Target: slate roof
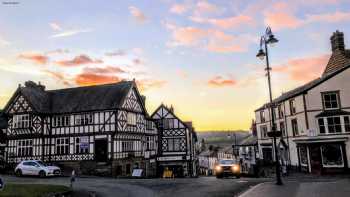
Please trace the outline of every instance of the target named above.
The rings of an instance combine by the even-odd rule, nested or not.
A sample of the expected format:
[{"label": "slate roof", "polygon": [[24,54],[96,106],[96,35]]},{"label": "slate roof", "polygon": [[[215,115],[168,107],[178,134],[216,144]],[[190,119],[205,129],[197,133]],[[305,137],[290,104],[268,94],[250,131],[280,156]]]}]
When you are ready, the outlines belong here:
[{"label": "slate roof", "polygon": [[317,117],[324,117],[333,116],[346,115],[350,115],[350,112],[338,109],[339,110],[327,110],[320,113],[315,116]]},{"label": "slate roof", "polygon": [[[349,68],[350,68],[350,64],[347,65],[339,69],[329,73],[322,75],[321,77],[311,81],[304,85],[298,87],[294,89],[284,93],[280,96],[273,100],[273,105],[275,105],[281,102],[289,99],[299,95],[305,93],[309,90],[324,82],[340,73],[345,70]],[[271,104],[267,103],[255,110],[255,112],[266,108],[270,107],[270,105]]]},{"label": "slate roof", "polygon": [[[133,81],[122,81],[117,83],[89,86],[72,88],[53,90],[44,90],[43,86],[37,85],[33,82],[27,83],[25,87],[19,87],[14,96],[15,96],[17,92],[22,93],[34,109],[36,111],[40,113],[67,113],[89,111],[97,110],[114,109],[121,107],[123,101],[129,91],[132,87],[136,86]],[[5,109],[8,107],[12,99],[11,99]]]}]

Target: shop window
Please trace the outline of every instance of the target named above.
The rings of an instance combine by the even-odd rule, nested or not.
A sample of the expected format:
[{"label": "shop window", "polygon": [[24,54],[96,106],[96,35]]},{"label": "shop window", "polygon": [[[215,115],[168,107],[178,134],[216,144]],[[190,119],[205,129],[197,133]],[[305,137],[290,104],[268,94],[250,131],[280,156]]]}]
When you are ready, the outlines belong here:
[{"label": "shop window", "polygon": [[326,110],[338,109],[340,105],[339,104],[339,97],[338,92],[330,92],[326,93],[322,93],[323,103],[325,111]]},{"label": "shop window", "polygon": [[326,128],[324,123],[324,119],[323,118],[319,118],[321,119],[318,119],[319,128],[319,132],[322,134],[326,133]]},{"label": "shop window", "polygon": [[328,128],[328,132],[331,133],[341,133],[342,130],[341,127],[340,117],[329,117],[327,118]]},{"label": "shop window", "polygon": [[344,166],[342,149],[341,150],[341,145],[337,144],[327,144],[321,146],[322,159],[322,163],[324,167],[342,167]]},{"label": "shop window", "polygon": [[345,116],[344,118],[345,132],[350,132],[350,123],[349,116]]},{"label": "shop window", "polygon": [[299,148],[300,162],[302,166],[307,166],[308,164],[307,148],[308,147],[302,146]]}]

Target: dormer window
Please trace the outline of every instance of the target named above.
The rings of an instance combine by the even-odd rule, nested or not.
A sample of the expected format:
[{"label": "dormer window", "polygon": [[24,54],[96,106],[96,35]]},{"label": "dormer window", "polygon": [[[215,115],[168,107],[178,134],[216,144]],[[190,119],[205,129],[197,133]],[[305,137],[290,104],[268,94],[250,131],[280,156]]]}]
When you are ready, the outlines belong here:
[{"label": "dormer window", "polygon": [[327,110],[339,109],[340,105],[339,98],[339,92],[325,92],[327,93],[322,93],[323,105],[324,109]]}]

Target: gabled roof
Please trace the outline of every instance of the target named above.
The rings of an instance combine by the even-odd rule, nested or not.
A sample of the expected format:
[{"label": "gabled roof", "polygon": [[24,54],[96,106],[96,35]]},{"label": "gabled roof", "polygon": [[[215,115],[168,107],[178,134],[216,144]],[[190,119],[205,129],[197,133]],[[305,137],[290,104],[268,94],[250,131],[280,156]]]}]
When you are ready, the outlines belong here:
[{"label": "gabled roof", "polygon": [[43,86],[37,85],[33,82],[27,83],[25,87],[19,87],[6,106],[4,111],[7,111],[7,109],[16,97],[20,93],[25,97],[37,113],[67,113],[98,110],[113,109],[120,108],[124,100],[131,88],[136,87],[135,81],[122,81],[117,83],[80,87],[63,89],[53,90],[44,90]]}]

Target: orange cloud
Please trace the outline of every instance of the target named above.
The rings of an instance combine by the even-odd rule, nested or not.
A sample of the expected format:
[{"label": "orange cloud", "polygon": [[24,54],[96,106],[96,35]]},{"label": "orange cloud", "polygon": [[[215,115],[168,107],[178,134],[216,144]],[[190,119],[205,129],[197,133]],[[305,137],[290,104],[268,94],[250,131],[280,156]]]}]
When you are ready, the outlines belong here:
[{"label": "orange cloud", "polygon": [[79,85],[85,86],[88,85],[95,85],[100,84],[113,83],[121,81],[123,78],[118,75],[122,74],[126,72],[122,69],[116,66],[107,66],[105,67],[88,67],[83,69],[82,73],[78,74],[75,78],[75,82]]},{"label": "orange cloud", "polygon": [[212,87],[220,87],[235,86],[237,84],[236,80],[235,80],[231,78],[225,79],[224,77],[220,76],[215,76],[215,77],[211,79],[208,81],[208,85]]},{"label": "orange cloud", "polygon": [[81,73],[76,77],[75,81],[78,85],[83,86],[94,85],[111,83],[115,83],[121,81],[122,79],[116,76],[110,76],[98,74],[90,73]]},{"label": "orange cloud", "polygon": [[292,80],[303,82],[307,82],[317,78],[320,77],[329,59],[329,55],[320,55],[318,56],[309,57],[301,58],[297,58],[288,60],[285,64],[278,66],[274,67],[273,70],[275,72],[283,73],[288,75]]},{"label": "orange cloud", "polygon": [[143,12],[138,8],[133,6],[129,6],[129,11],[130,13],[138,22],[143,23],[147,21],[147,18]]},{"label": "orange cloud", "polygon": [[61,82],[65,85],[68,86],[72,86],[72,85],[70,81],[66,79],[65,75],[62,73],[53,71],[45,70],[43,71],[48,74],[52,77],[56,79],[60,82]]},{"label": "orange cloud", "polygon": [[38,64],[42,64],[42,65],[47,63],[49,59],[49,57],[48,56],[36,53],[24,53],[22,54],[21,54],[17,57],[19,58],[28,60],[33,61],[33,62]]},{"label": "orange cloud", "polygon": [[193,27],[178,27],[180,28],[175,28],[173,32],[173,38],[175,42],[173,43],[176,45],[182,45],[187,46],[196,45],[201,39],[205,38],[208,34],[208,32],[202,29],[197,28]]},{"label": "orange cloud", "polygon": [[103,63],[103,61],[98,59],[94,60],[89,57],[89,56],[83,54],[78,56],[77,56],[70,60],[66,60],[56,61],[55,63],[61,66],[78,66],[84,64],[93,64],[91,63],[98,64]]}]

